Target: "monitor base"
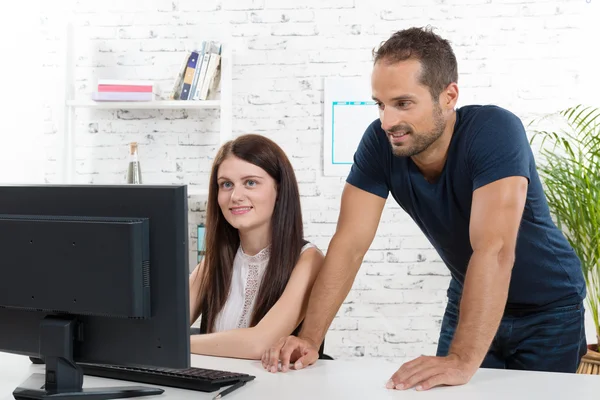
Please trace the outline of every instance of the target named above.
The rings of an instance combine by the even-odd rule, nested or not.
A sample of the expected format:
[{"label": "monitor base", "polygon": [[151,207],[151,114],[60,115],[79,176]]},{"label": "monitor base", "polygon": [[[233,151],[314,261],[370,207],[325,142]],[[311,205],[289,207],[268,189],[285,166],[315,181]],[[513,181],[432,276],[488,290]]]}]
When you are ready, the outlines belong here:
[{"label": "monitor base", "polygon": [[13,391],[13,395],[16,400],[103,400],[145,396],[162,394],[165,390],[157,388],[137,386],[128,387],[82,388],[84,375],[81,367],[74,362],[74,344],[80,336],[78,332],[79,325],[75,319],[66,317],[48,316],[41,322],[40,337],[40,362],[45,362],[45,374],[36,373],[31,375],[29,379]]},{"label": "monitor base", "polygon": [[13,395],[16,400],[104,400],[145,396],[158,395],[165,393],[163,389],[139,386],[132,386],[97,388],[93,388],[70,391],[65,391],[47,390],[43,389],[45,382],[45,375],[37,373],[31,375],[31,377],[20,386],[13,391]]}]

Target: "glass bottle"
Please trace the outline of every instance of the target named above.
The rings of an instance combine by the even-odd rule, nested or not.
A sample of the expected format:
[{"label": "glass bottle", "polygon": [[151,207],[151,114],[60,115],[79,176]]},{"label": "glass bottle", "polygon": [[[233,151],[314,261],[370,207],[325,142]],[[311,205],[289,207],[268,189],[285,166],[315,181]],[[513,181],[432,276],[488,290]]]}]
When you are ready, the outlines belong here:
[{"label": "glass bottle", "polygon": [[129,162],[126,179],[128,184],[141,184],[142,180],[140,164],[138,156],[138,147],[137,142],[131,142],[129,145]]},{"label": "glass bottle", "polygon": [[205,255],[205,227],[204,223],[200,223],[197,227],[197,243],[198,263],[200,263]]}]

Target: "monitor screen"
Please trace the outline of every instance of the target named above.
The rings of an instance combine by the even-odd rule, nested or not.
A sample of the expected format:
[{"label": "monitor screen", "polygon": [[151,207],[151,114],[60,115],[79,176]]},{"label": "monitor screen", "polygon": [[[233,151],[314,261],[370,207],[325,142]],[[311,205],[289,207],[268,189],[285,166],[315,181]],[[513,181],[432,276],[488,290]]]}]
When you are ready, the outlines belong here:
[{"label": "monitor screen", "polygon": [[[3,277],[3,289],[0,294],[0,351],[43,358],[46,362],[45,390],[81,390],[76,362],[148,367],[187,368],[190,364],[189,333],[189,268],[187,187],[183,185],[152,186],[148,185],[14,185],[0,187],[0,272]],[[59,373],[72,367],[77,379],[66,379],[67,374]]]}]

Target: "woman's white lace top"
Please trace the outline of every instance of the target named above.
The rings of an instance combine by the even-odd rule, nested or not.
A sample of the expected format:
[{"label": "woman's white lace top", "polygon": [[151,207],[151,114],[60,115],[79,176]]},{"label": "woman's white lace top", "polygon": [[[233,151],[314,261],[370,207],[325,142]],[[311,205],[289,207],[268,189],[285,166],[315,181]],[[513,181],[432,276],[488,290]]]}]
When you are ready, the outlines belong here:
[{"label": "woman's white lace top", "polygon": [[[265,270],[269,261],[271,246],[267,247],[254,256],[245,254],[240,245],[234,259],[233,272],[229,295],[227,300],[223,308],[217,317],[215,324],[215,332],[248,327],[254,310],[256,298],[262,282]],[[301,253],[311,247],[316,247],[312,244],[308,243],[302,247]]]}]

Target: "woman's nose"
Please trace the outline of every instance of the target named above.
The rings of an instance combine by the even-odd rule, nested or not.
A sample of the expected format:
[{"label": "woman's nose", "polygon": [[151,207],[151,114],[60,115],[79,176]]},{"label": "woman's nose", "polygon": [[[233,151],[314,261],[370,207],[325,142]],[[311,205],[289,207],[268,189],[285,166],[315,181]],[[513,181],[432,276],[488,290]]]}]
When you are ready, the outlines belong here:
[{"label": "woman's nose", "polygon": [[244,200],[245,196],[243,188],[237,187],[233,189],[231,195],[231,200],[235,202],[239,202],[243,200]]}]

